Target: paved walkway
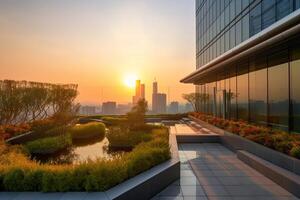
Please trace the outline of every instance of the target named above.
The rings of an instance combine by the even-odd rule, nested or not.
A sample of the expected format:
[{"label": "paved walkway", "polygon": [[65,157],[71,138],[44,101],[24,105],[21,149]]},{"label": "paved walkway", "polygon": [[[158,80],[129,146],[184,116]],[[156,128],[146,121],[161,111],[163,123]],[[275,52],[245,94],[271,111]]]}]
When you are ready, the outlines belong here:
[{"label": "paved walkway", "polygon": [[179,144],[179,151],[181,163],[181,179],[175,182],[153,198],[153,200],[162,199],[182,199],[187,200],[191,199],[216,200],[274,200],[294,200],[298,199],[285,190],[238,159],[235,154],[220,144],[206,143],[200,144]]}]

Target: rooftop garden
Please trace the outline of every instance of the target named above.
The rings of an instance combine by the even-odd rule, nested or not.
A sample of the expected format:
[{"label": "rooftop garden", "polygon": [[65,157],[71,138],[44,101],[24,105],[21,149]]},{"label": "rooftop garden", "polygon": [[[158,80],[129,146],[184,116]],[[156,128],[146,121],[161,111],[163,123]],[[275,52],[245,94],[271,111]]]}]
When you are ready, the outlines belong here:
[{"label": "rooftop garden", "polygon": [[300,159],[300,135],[295,134],[291,134],[286,132],[268,127],[255,125],[242,121],[236,121],[228,120],[201,113],[194,112],[190,114],[190,115],[217,127],[245,138],[257,143],[258,143],[275,150],[291,156]]},{"label": "rooftop garden", "polygon": [[[7,191],[33,191],[54,192],[77,191],[104,191],[170,158],[169,139],[169,133],[167,127],[145,124],[145,114],[147,110],[147,104],[143,99],[125,116],[121,119],[112,117],[108,118],[115,123],[90,122],[79,125],[76,118],[78,106],[73,102],[77,94],[76,86],[64,85],[55,85],[39,83],[8,81],[2,81],[0,89],[0,109],[1,113],[0,120],[0,190]],[[19,109],[13,108],[19,105]]]}]

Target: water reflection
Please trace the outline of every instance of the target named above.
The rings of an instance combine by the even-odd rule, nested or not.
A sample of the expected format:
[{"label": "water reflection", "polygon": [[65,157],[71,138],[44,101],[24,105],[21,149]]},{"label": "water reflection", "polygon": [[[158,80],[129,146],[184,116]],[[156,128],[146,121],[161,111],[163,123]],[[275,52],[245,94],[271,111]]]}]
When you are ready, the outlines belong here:
[{"label": "water reflection", "polygon": [[124,149],[120,148],[116,149],[111,149],[109,146],[109,141],[105,138],[95,138],[97,139],[87,140],[73,141],[73,145],[72,147],[57,153],[49,155],[32,155],[32,158],[42,163],[59,164],[78,164],[90,160],[95,160],[100,158],[103,159],[112,159],[117,156],[120,156],[126,152],[130,151],[132,149]]}]

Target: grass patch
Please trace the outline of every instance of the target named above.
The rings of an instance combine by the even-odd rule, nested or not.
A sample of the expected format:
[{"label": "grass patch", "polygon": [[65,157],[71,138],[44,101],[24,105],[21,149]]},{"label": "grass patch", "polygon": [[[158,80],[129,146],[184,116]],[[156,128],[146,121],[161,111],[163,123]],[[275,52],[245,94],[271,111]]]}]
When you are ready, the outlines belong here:
[{"label": "grass patch", "polygon": [[49,137],[36,140],[29,142],[25,144],[25,148],[31,153],[29,154],[51,154],[62,150],[72,145],[72,140],[69,134],[60,136],[53,137]]},{"label": "grass patch", "polygon": [[170,157],[168,129],[160,127],[149,132],[149,140],[137,144],[131,152],[115,158],[111,160],[100,159],[95,161],[89,161],[76,165],[67,164],[63,165],[59,165],[41,164],[32,160],[27,157],[20,146],[9,146],[0,140],[0,189],[8,191],[34,191],[55,192],[78,191],[104,191],[152,167],[169,159]]},{"label": "grass patch", "polygon": [[68,133],[70,133],[72,137],[72,139],[87,139],[99,137],[104,137],[105,135],[105,126],[103,123],[95,122],[89,122],[91,123],[76,125],[74,126],[68,130]]}]

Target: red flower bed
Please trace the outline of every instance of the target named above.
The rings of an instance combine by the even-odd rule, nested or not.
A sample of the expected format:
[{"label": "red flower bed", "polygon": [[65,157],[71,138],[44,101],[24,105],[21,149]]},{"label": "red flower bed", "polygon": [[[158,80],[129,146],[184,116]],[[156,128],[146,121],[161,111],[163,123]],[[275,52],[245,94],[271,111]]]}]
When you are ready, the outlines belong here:
[{"label": "red flower bed", "polygon": [[209,115],[201,113],[194,113],[191,113],[191,117],[192,116],[220,128],[243,137],[260,144],[289,155],[300,159],[300,135],[292,134],[279,130],[275,130],[267,127],[253,125],[243,121],[237,121],[227,120]]}]

